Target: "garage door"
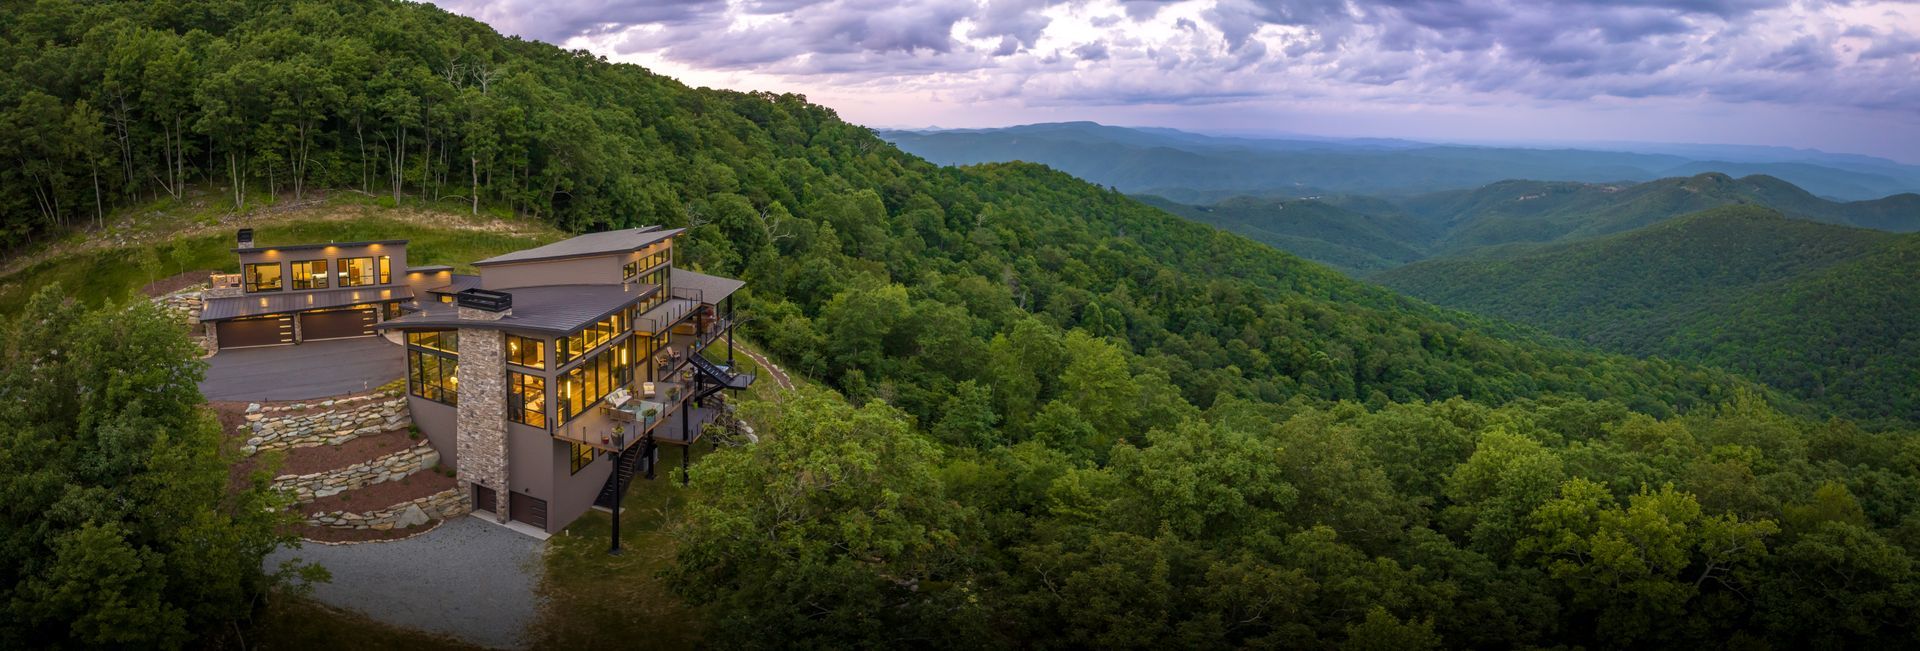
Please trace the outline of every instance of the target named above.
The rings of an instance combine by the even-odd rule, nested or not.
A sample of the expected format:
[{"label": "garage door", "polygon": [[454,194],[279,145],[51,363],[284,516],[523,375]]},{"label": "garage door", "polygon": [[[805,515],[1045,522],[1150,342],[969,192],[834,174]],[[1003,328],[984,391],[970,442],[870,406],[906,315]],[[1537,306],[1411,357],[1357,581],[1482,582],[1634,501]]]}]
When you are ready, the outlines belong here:
[{"label": "garage door", "polygon": [[301,313],[301,339],[305,341],[365,336],[374,334],[373,327],[376,321],[374,309],[351,309]]},{"label": "garage door", "polygon": [[287,344],[293,343],[293,324],[290,316],[271,316],[257,318],[241,319],[219,322],[217,326],[218,345],[222,348],[232,348]]},{"label": "garage door", "polygon": [[543,530],[547,527],[546,507],[547,501],[517,493],[509,493],[509,501],[510,519],[516,521],[528,524]]}]

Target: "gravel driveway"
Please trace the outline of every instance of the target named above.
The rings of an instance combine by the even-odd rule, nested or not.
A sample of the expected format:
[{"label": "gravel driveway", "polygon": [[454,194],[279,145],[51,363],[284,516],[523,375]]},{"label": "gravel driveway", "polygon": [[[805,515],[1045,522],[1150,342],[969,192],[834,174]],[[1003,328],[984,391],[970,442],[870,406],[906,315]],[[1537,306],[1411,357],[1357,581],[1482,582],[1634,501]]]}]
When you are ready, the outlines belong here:
[{"label": "gravel driveway", "polygon": [[344,545],[309,544],[299,550],[278,550],[265,560],[270,571],[285,559],[298,558],[325,566],[332,574],[332,582],[316,586],[313,597],[322,603],[358,612],[380,621],[414,629],[444,634],[475,644],[499,648],[525,646],[525,633],[536,617],[540,602],[536,589],[542,575],[544,542],[465,515],[446,522],[431,532],[405,540]]}]

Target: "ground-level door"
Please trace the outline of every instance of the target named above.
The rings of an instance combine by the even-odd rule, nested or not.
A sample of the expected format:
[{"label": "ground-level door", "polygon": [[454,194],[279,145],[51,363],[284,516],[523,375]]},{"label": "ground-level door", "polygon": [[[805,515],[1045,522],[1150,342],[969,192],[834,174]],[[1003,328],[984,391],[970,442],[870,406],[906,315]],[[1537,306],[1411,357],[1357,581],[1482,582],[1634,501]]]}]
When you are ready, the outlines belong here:
[{"label": "ground-level door", "polygon": [[289,344],[294,343],[294,330],[291,316],[282,315],[229,320],[216,323],[219,348],[233,348]]},{"label": "ground-level door", "polygon": [[509,493],[509,501],[510,519],[516,521],[531,525],[544,531],[547,526],[547,504],[544,500],[517,493]]},{"label": "ground-level door", "polygon": [[375,334],[373,327],[377,321],[375,309],[370,308],[305,312],[300,314],[301,337],[303,341],[369,336]]},{"label": "ground-level door", "polygon": [[495,491],[488,487],[475,484],[472,486],[474,510],[492,513],[497,513],[497,500]]}]

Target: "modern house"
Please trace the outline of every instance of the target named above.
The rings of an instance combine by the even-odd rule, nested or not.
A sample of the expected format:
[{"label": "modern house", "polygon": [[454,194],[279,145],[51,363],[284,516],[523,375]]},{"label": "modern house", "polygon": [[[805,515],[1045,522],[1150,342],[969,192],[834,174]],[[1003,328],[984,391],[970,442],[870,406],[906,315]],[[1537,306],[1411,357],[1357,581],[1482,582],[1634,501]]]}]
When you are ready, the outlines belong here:
[{"label": "modern house", "polygon": [[[651,477],[661,446],[682,447],[683,478],[687,451],[713,414],[700,406],[721,390],[746,388],[754,378],[732,372],[732,296],[743,282],[674,268],[674,240],[683,230],[644,227],[591,234],[475,262],[479,275],[450,275],[447,284],[423,290],[414,311],[376,323],[373,328],[403,332],[406,348],[410,408],[415,422],[453,469],[477,510],[550,532],[559,530],[597,503],[611,507],[635,472]],[[726,363],[710,361],[701,352],[721,337],[728,338]]]},{"label": "modern house", "polygon": [[[675,240],[684,230],[644,227],[591,234],[475,262],[476,275],[454,274],[449,267],[407,267],[405,240],[255,247],[249,230],[240,234],[241,273],[220,275],[201,315],[220,348],[281,345],[326,338],[379,335],[404,342],[410,415],[472,500],[475,511],[549,532],[556,532],[597,504],[617,508],[619,496],[636,473],[652,478],[661,447],[681,447],[683,482],[688,451],[714,413],[710,404],[721,390],[746,388],[755,378],[732,371],[732,297],[745,283],[674,267]],[[724,336],[726,360],[709,360],[702,352]]]},{"label": "modern house", "polygon": [[405,240],[391,240],[261,247],[254,244],[252,229],[240,229],[235,253],[240,257],[240,274],[214,274],[200,318],[215,349],[294,344],[305,341],[375,335],[374,323],[401,315],[402,309],[426,288],[444,286],[452,280],[450,266],[407,267]]}]

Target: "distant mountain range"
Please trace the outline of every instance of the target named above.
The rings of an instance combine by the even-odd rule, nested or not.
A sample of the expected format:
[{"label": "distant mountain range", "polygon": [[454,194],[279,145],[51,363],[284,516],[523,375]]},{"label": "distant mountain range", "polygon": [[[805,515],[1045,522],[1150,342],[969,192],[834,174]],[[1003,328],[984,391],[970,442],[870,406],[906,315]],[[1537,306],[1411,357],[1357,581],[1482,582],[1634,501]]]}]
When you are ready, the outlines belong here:
[{"label": "distant mountain range", "polygon": [[1410,264],[1371,277],[1393,289],[1440,304],[1525,323],[1611,351],[1703,362],[1740,372],[1858,418],[1920,418],[1920,285],[1920,237],[1792,219],[1773,209],[1749,205],[1719,207],[1620,234],[1546,245],[1507,247],[1501,255],[1442,258]]},{"label": "distant mountain range", "polygon": [[[879,135],[911,153],[940,164],[968,164],[1018,160],[1045,164],[1093,182],[1134,194],[1153,194],[1184,203],[1210,203],[1235,195],[1299,198],[1325,194],[1408,195],[1472,188],[1507,179],[1616,183],[1719,172],[1734,176],[1765,174],[1795,184],[1818,196],[1841,200],[1861,200],[1920,190],[1920,167],[1877,158],[1787,148],[1697,145],[1611,144],[1606,149],[1497,147],[1439,145],[1401,140],[1216,137],[1163,128],[1124,128],[1088,122],[1066,122],[988,129],[907,131],[881,130]],[[1612,149],[1637,146],[1641,151]]]},{"label": "distant mountain range", "polygon": [[1210,205],[1183,204],[1159,197],[1142,196],[1143,201],[1179,215],[1231,231],[1360,276],[1431,257],[1452,255],[1499,256],[1510,246],[1576,240],[1627,231],[1710,208],[1734,205],[1765,206],[1798,219],[1896,232],[1920,231],[1920,195],[1904,194],[1866,201],[1836,202],[1817,197],[1781,179],[1759,175],[1736,179],[1717,172],[1638,183],[1594,183],[1514,180],[1498,182],[1474,189],[1433,193],[1393,200],[1354,195],[1328,195],[1313,199],[1230,198]]}]

